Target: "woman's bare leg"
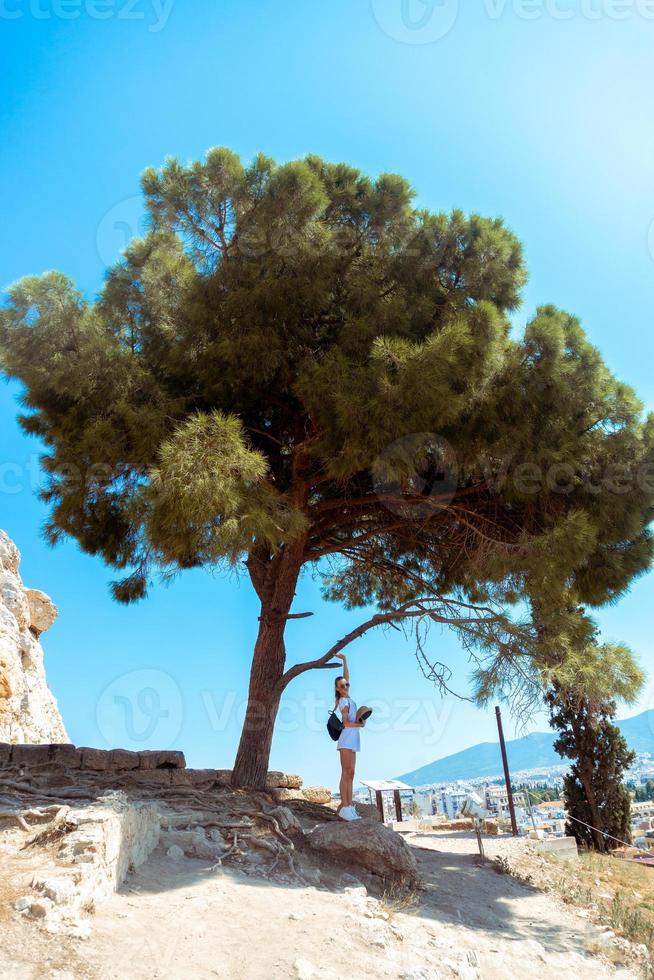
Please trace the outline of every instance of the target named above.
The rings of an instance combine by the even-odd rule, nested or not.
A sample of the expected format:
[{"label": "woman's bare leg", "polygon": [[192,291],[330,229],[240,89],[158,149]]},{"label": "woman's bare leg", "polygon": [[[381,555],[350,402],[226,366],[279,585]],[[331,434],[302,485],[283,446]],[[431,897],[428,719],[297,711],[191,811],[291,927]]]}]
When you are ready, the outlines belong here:
[{"label": "woman's bare leg", "polygon": [[339,752],[341,763],[341,775],[339,785],[340,804],[337,811],[348,805],[347,800],[348,777],[347,772],[347,763],[345,757],[347,751],[339,748]]},{"label": "woman's bare leg", "polygon": [[350,752],[351,758],[351,768],[349,771],[349,788],[348,793],[349,803],[352,804],[353,800],[353,787],[355,771],[356,759],[356,752],[352,751]]},{"label": "woman's bare leg", "polygon": [[352,801],[355,761],[356,753],[349,749],[339,749],[341,761],[341,777],[339,785],[339,790],[341,801],[339,810],[343,807],[351,805]]}]

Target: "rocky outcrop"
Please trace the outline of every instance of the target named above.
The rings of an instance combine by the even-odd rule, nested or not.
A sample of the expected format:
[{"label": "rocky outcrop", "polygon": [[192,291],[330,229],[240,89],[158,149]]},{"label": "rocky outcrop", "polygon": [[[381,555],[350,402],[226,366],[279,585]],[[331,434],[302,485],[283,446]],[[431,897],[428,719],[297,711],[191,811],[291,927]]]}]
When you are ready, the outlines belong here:
[{"label": "rocky outcrop", "polygon": [[411,849],[400,835],[383,824],[358,819],[357,821],[333,821],[318,826],[306,836],[306,841],[311,848],[346,866],[371,872],[386,880],[399,882],[409,886],[417,880],[417,865]]},{"label": "rocky outcrop", "polygon": [[323,786],[313,786],[311,787],[304,787],[302,790],[302,798],[308,802],[316,804],[328,804],[331,802],[332,796],[330,789]]},{"label": "rocky outcrop", "polygon": [[37,589],[25,588],[19,574],[20,554],[17,547],[4,531],[0,530],[0,742],[19,743],[68,742],[68,737],[54,697],[47,686],[43,662],[43,650],[39,640],[40,635],[52,625],[57,615],[56,607],[46,594]]},{"label": "rocky outcrop", "polygon": [[362,819],[377,822],[383,822],[376,804],[362,803],[357,801],[355,805],[355,810]]},{"label": "rocky outcrop", "polygon": [[266,780],[266,789],[282,788],[292,790],[300,790],[303,784],[303,779],[298,775],[288,774],[278,771],[269,771]]}]

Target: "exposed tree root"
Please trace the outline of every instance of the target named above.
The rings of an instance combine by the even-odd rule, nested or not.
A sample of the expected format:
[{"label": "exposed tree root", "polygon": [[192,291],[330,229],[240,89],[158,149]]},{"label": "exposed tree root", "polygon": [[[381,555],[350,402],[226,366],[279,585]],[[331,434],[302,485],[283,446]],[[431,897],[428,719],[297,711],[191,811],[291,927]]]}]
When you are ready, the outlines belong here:
[{"label": "exposed tree root", "polygon": [[[69,805],[61,805],[55,804],[47,806],[42,809],[35,808],[20,811],[6,810],[0,811],[0,819],[12,819],[24,830],[28,832],[34,828],[26,821],[29,819],[39,821],[45,820],[50,822],[46,832],[50,832],[57,826],[62,823],[70,809]],[[32,841],[28,841],[25,847],[37,840],[37,837]]]},{"label": "exposed tree root", "polygon": [[6,780],[0,780],[0,789],[12,789],[22,793],[40,797],[47,800],[70,800],[93,799],[95,795],[92,790],[85,790],[81,788],[62,788],[50,791],[46,789],[35,787],[25,783]]},{"label": "exposed tree root", "polygon": [[238,840],[237,833],[234,831],[234,839],[230,848],[211,866],[210,871],[214,872],[221,868],[224,861],[229,857],[236,854],[237,855],[242,856],[244,852],[238,847]]},{"label": "exposed tree root", "polygon": [[33,846],[40,846],[58,839],[63,836],[68,832],[75,829],[76,825],[66,819],[70,809],[70,805],[64,805],[59,807],[49,807],[48,810],[57,809],[55,813],[47,827],[34,837],[23,845],[23,849]]},{"label": "exposed tree root", "polygon": [[0,819],[9,819],[14,821],[24,830],[29,832],[31,828],[20,813],[9,811],[0,811]]},{"label": "exposed tree root", "polygon": [[291,851],[294,850],[294,843],[282,832],[277,819],[273,816],[262,811],[259,811],[252,815],[272,825],[274,832],[279,838]]},{"label": "exposed tree root", "polygon": [[[156,802],[161,808],[162,819],[172,829],[201,829],[208,835],[212,829],[220,831],[227,841],[226,851],[211,865],[211,871],[217,872],[228,862],[244,858],[255,849],[264,852],[269,860],[254,861],[253,872],[267,879],[280,873],[306,885],[294,862],[295,844],[282,829],[275,813],[277,805],[264,793],[251,794],[226,790],[216,793],[216,787],[165,787],[141,785],[121,787],[131,797],[135,790],[139,799]],[[108,789],[102,774],[96,774],[98,778],[86,785],[71,787],[37,787],[20,778],[0,780],[0,818],[12,819],[23,831],[34,832],[35,824],[42,824],[37,833],[23,844],[23,849],[51,843],[63,837],[76,826],[67,818],[72,805],[102,800]]]}]

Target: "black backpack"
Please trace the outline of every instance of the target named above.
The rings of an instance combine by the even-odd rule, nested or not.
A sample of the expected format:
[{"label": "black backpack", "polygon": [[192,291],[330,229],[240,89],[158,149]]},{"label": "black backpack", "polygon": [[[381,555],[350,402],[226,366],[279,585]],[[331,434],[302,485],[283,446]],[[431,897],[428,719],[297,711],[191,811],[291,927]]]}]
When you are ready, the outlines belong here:
[{"label": "black backpack", "polygon": [[336,741],[339,739],[340,735],[344,728],[343,724],[336,714],[336,709],[332,709],[326,725],[328,732],[332,740]]}]

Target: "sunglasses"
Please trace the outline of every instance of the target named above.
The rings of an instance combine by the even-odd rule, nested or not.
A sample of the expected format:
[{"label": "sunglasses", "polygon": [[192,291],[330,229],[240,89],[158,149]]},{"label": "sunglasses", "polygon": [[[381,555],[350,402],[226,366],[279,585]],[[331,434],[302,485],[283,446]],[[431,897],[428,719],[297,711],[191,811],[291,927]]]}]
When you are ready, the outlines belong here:
[{"label": "sunglasses", "polygon": [[349,689],[350,684],[347,682],[341,682],[340,685],[342,687],[348,687]]}]

